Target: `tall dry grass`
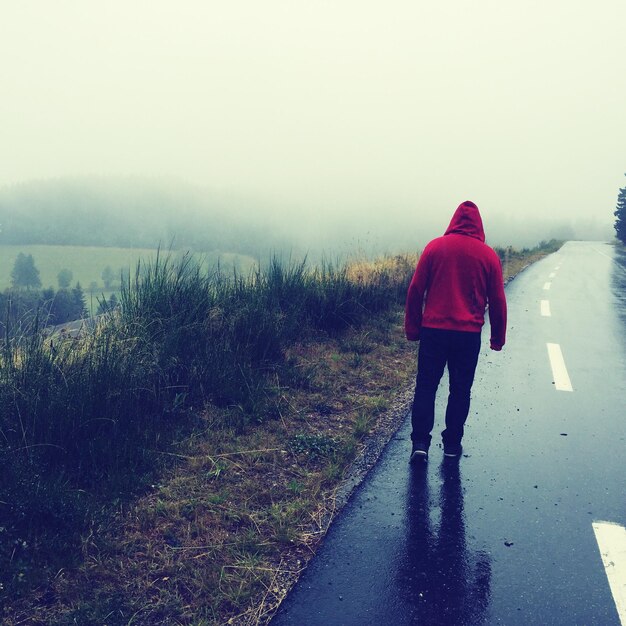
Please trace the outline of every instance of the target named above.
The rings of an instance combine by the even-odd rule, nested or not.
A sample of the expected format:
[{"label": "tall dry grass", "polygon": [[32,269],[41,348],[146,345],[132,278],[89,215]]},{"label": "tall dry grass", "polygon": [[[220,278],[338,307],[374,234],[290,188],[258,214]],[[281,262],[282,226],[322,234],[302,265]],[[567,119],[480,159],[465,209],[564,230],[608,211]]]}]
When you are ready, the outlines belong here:
[{"label": "tall dry grass", "polygon": [[[192,409],[208,402],[237,408],[242,421],[261,420],[272,414],[272,374],[282,367],[286,347],[322,334],[337,334],[401,303],[414,265],[407,257],[396,257],[383,262],[343,264],[327,262],[316,268],[275,258],[265,267],[246,276],[205,270],[190,257],[159,256],[140,265],[121,287],[120,308],[103,316],[91,331],[75,339],[51,338],[37,331],[5,341],[0,350],[0,461],[4,469],[0,476],[0,562],[0,595],[18,593],[37,581],[37,573],[53,567],[57,553],[69,554],[95,509],[112,494],[127,492],[147,481],[156,459],[180,430],[193,427]],[[37,553],[23,546],[37,544]]]}]

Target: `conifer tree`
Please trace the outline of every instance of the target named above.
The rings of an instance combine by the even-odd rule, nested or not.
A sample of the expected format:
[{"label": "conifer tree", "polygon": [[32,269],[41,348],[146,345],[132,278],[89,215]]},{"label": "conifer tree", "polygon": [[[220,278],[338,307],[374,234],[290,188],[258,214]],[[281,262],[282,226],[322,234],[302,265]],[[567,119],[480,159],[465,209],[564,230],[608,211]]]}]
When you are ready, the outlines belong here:
[{"label": "conifer tree", "polygon": [[84,293],[79,281],[75,286],[72,290],[73,316],[75,317],[72,319],[79,319],[84,318],[87,314],[87,308],[85,304]]},{"label": "conifer tree", "polygon": [[615,225],[616,235],[619,240],[626,244],[626,187],[622,187],[619,191],[615,214],[616,220]]}]

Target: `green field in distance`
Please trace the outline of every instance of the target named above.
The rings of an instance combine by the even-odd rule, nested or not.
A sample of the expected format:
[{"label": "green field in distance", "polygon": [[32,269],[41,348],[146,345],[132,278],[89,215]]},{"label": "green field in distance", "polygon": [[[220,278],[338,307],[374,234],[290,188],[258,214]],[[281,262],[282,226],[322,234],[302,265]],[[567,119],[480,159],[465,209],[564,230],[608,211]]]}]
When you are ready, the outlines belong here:
[{"label": "green field in distance", "polygon": [[[120,270],[130,268],[133,275],[138,261],[148,261],[156,257],[156,250],[137,248],[133,249],[105,247],[26,245],[0,245],[0,291],[11,286],[11,273],[16,259],[19,253],[32,254],[36,268],[39,270],[42,288],[52,287],[58,289],[57,276],[61,269],[67,268],[73,272],[72,286],[79,281],[87,296],[91,283],[96,283],[95,295],[105,291],[101,275],[105,267],[110,266],[114,273],[116,280],[110,291],[118,291]],[[225,271],[229,271],[235,265],[240,272],[247,273],[257,263],[251,257],[228,253],[213,252],[195,255],[210,267],[219,261]],[[173,251],[171,255],[178,256],[181,252]],[[161,256],[166,256],[168,252],[161,251]]]}]

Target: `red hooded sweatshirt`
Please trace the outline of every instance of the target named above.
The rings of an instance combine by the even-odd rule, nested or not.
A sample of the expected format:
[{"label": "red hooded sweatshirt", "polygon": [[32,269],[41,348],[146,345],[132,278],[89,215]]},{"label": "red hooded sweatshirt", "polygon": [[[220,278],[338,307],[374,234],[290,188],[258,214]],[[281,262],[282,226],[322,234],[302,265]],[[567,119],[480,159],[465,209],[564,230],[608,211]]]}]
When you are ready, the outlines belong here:
[{"label": "red hooded sweatshirt", "polygon": [[407,340],[418,340],[421,327],[472,332],[479,332],[484,324],[485,311],[488,304],[491,327],[491,348],[500,351],[505,341],[507,311],[501,264],[494,250],[485,244],[485,235],[478,207],[468,200],[458,207],[444,236],[432,240],[423,251],[408,290],[405,313],[405,329]]}]

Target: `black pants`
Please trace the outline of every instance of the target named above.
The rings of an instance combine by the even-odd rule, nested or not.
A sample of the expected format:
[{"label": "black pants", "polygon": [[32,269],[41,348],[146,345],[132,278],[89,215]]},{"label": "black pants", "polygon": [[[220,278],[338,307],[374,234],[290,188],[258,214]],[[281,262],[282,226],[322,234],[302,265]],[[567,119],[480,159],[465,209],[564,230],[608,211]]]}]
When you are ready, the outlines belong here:
[{"label": "black pants", "polygon": [[429,445],[434,424],[434,408],[437,389],[446,365],[449,373],[449,394],[445,419],[446,427],[442,434],[444,444],[460,444],[464,431],[464,425],[469,412],[470,400],[470,393],[473,382],[481,344],[481,332],[465,332],[426,328],[420,330],[420,341],[418,361],[418,369],[412,413],[412,441]]}]

